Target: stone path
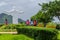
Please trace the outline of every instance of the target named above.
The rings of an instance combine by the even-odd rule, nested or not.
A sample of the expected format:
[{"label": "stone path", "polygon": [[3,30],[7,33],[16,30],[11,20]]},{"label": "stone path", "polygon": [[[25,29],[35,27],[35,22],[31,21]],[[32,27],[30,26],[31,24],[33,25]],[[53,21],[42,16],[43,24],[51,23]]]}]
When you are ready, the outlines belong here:
[{"label": "stone path", "polygon": [[0,34],[17,34],[17,32],[0,32]]}]

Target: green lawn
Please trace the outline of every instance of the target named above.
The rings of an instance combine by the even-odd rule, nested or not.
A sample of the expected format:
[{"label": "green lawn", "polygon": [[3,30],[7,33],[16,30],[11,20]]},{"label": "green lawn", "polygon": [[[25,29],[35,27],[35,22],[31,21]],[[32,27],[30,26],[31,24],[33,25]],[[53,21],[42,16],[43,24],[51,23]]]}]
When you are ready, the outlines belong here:
[{"label": "green lawn", "polygon": [[[6,34],[1,34],[0,36],[0,40],[33,40],[33,39],[28,37],[28,36],[22,34],[18,35]],[[59,30],[58,39],[60,40],[60,32]]]},{"label": "green lawn", "polygon": [[58,39],[60,40],[60,32],[59,30]]},{"label": "green lawn", "polygon": [[13,35],[7,34],[3,34],[1,35],[0,36],[0,40],[33,40],[33,39],[21,34],[19,35]]}]

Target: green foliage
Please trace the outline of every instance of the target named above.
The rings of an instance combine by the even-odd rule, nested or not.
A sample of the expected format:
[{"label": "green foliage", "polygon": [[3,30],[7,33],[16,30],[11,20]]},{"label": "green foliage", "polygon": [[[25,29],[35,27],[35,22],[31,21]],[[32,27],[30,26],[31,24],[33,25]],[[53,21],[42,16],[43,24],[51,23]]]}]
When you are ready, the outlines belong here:
[{"label": "green foliage", "polygon": [[24,34],[32,38],[34,38],[34,40],[57,40],[57,36],[58,32],[56,29],[49,29],[36,27],[24,27],[26,28],[19,27],[21,28],[17,28],[18,34]]},{"label": "green foliage", "polygon": [[0,27],[0,29],[15,29],[15,25],[2,25],[4,26]]},{"label": "green foliage", "polygon": [[1,27],[5,24],[0,24],[0,28]]},{"label": "green foliage", "polygon": [[23,27],[27,25],[23,24],[10,24],[8,25],[2,25],[0,28],[1,29],[16,29],[16,27]]},{"label": "green foliage", "polygon": [[56,29],[60,30],[60,24],[57,24]]},{"label": "green foliage", "polygon": [[52,21],[53,19],[50,14],[46,13],[42,12],[44,11],[39,11],[37,14],[31,17],[32,20],[37,20],[39,24],[39,22],[47,23]]},{"label": "green foliage", "polygon": [[49,22],[48,24],[47,22],[46,28],[55,28],[55,30],[57,25],[55,23],[51,22]]},{"label": "green foliage", "polygon": [[57,19],[60,19],[59,15],[60,17],[60,1],[55,0],[55,1],[47,3],[43,3],[42,6],[42,10],[47,13],[51,15],[53,18],[55,16],[59,18]]},{"label": "green foliage", "polygon": [[57,32],[59,32],[58,37],[57,35],[58,40],[60,40],[60,31]]},{"label": "green foliage", "polygon": [[53,17],[58,17],[59,20],[60,18],[60,1],[54,0],[56,1],[54,1],[47,3],[39,4],[42,8],[37,14],[31,17],[32,20],[37,20],[39,22],[43,22],[44,24],[52,21],[53,19]]},{"label": "green foliage", "polygon": [[16,32],[16,27],[26,27],[25,24],[11,24],[7,25],[2,25],[0,28],[0,32]]},{"label": "green foliage", "polygon": [[44,24],[42,23],[38,23],[37,26],[40,27],[44,27]]}]

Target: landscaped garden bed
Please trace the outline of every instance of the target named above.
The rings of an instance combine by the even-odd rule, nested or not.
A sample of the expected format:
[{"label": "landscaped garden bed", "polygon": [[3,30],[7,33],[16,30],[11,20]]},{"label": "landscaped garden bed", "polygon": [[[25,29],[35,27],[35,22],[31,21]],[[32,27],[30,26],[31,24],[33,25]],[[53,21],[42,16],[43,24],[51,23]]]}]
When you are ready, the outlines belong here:
[{"label": "landscaped garden bed", "polygon": [[[29,38],[33,38],[34,40],[58,40],[59,39],[60,40],[60,36],[59,36],[60,34],[56,28],[46,28],[46,27],[38,27],[38,26],[26,26],[26,25],[20,25],[20,24],[17,24],[17,25],[7,25],[7,26],[4,25],[0,27],[0,32],[4,32],[5,33],[5,37],[9,35],[6,35],[10,33],[10,34],[14,34],[14,35],[11,35],[11,36],[14,36],[14,35],[16,36],[18,36],[18,39],[16,38],[16,40],[19,40],[22,39],[20,37],[21,37],[20,34],[23,34],[26,35],[27,37],[29,37]],[[4,38],[3,36],[4,34],[1,34],[2,37]],[[15,39],[15,37],[11,37],[14,38],[14,39],[11,40],[14,40]],[[13,32],[16,32],[16,35]],[[24,38],[22,38],[23,40],[25,40]],[[8,33],[6,34],[6,33]],[[18,33],[18,34],[17,33]],[[18,35],[19,35],[19,36]],[[23,37],[24,37],[24,36]],[[8,38],[8,37],[7,38]],[[27,39],[26,39],[27,40]],[[28,39],[29,40],[29,39]],[[31,40],[32,40],[32,39]]]}]

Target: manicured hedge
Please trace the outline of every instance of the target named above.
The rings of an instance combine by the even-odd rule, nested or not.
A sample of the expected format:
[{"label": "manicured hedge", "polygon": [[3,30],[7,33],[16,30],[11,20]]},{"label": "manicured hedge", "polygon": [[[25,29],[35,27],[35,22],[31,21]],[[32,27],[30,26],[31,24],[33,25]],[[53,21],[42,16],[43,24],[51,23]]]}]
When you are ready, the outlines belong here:
[{"label": "manicured hedge", "polygon": [[17,28],[18,34],[24,34],[30,37],[34,38],[34,40],[57,40],[57,36],[58,32],[56,29],[49,29],[36,27],[19,27],[21,28]]},{"label": "manicured hedge", "polygon": [[7,25],[0,25],[0,29],[16,29],[16,27],[24,27],[26,25],[22,24],[11,24]]}]

